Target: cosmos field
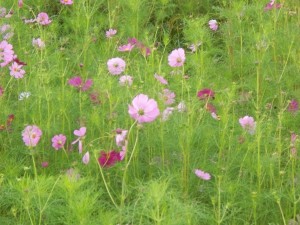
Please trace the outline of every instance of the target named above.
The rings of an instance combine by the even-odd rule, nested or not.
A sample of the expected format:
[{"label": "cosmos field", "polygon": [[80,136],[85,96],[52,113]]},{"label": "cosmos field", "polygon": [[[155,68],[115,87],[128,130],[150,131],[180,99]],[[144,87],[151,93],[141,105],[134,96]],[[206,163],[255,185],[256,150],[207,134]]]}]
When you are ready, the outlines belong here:
[{"label": "cosmos field", "polygon": [[235,225],[300,225],[300,171],[299,158],[300,44],[300,4],[299,0],[279,1],[239,0],[235,1],[207,0],[201,1],[135,0],[5,0],[0,6],[0,225],[29,224],[134,225],[138,224],[177,225],[220,224]]}]

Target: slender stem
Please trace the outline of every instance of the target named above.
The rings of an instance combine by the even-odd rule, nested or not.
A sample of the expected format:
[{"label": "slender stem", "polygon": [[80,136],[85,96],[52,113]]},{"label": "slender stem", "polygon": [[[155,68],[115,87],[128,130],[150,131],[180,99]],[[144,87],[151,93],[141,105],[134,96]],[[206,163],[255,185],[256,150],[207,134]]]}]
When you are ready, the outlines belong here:
[{"label": "slender stem", "polygon": [[[115,207],[118,208],[118,206],[114,200],[114,199],[111,194],[109,189],[105,178],[103,173],[101,165],[98,163],[98,166],[100,170],[101,176],[103,180],[105,187],[110,198]],[[96,161],[97,159],[97,158],[94,154]]]}]

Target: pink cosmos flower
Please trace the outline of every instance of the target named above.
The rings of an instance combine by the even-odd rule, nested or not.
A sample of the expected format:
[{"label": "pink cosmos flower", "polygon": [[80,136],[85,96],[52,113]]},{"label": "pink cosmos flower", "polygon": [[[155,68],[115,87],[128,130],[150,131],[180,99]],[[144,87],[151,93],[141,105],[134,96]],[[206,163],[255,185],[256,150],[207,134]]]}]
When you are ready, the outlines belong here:
[{"label": "pink cosmos flower", "polygon": [[4,90],[3,87],[0,86],[0,97],[4,94]]},{"label": "pink cosmos flower", "polygon": [[23,7],[23,0],[18,0],[18,7],[21,8]]},{"label": "pink cosmos flower", "polygon": [[175,93],[171,91],[168,89],[164,89],[162,95],[161,93],[161,98],[163,99],[165,104],[168,105],[170,105],[174,103],[175,101],[175,97],[176,97]]},{"label": "pink cosmos flower", "polygon": [[57,150],[61,149],[62,148],[63,148],[66,141],[66,136],[62,135],[64,134],[58,134],[60,135],[55,135],[52,139],[52,147],[56,149]]},{"label": "pink cosmos flower", "polygon": [[65,5],[72,5],[73,3],[73,1],[71,0],[60,0],[61,3]]},{"label": "pink cosmos flower", "polygon": [[78,90],[82,91],[86,91],[92,86],[93,82],[91,79],[86,80],[86,82],[84,83],[81,78],[80,76],[77,76],[70,78],[68,82],[69,84],[70,85],[74,87],[78,88]]},{"label": "pink cosmos flower", "polygon": [[209,23],[208,23],[211,30],[216,31],[218,28],[218,22],[215,20],[210,20]]},{"label": "pink cosmos flower", "polygon": [[183,66],[183,65],[185,61],[185,54],[184,49],[180,48],[178,49],[176,49],[171,52],[168,57],[168,64],[172,67],[179,67]]},{"label": "pink cosmos flower", "polygon": [[52,22],[49,18],[48,14],[44,12],[40,12],[42,13],[39,13],[36,19],[37,22],[42,25],[48,25]]},{"label": "pink cosmos flower", "polygon": [[12,61],[13,61],[14,55],[13,46],[6,41],[4,40],[0,42],[0,67],[3,67],[7,65]]},{"label": "pink cosmos flower", "polygon": [[118,51],[122,52],[129,51],[129,52],[136,46],[131,44],[132,43],[127,43],[129,44],[123,45],[118,47]]},{"label": "pink cosmos flower", "polygon": [[126,155],[127,150],[127,146],[128,142],[126,141],[125,140],[125,144],[126,145],[122,146],[122,149],[119,154],[120,154],[120,160],[124,160],[124,159]]},{"label": "pink cosmos flower", "polygon": [[23,77],[25,73],[26,72],[22,69],[23,65],[19,65],[19,64],[15,62],[14,61],[10,67],[9,66],[10,71],[10,75],[16,78],[16,79],[23,78]]},{"label": "pink cosmos flower", "polygon": [[128,111],[131,117],[136,120],[140,123],[146,123],[154,121],[159,115],[160,114],[157,103],[154,99],[149,99],[148,95],[140,94],[133,99],[132,103],[129,107]]},{"label": "pink cosmos flower", "polygon": [[42,132],[39,127],[38,127],[34,125],[28,125],[22,132],[22,138],[26,146],[33,147],[37,145],[39,141],[42,134]]},{"label": "pink cosmos flower", "polygon": [[124,60],[120,58],[113,58],[109,60],[108,60],[107,64],[109,72],[113,75],[118,75],[122,73],[125,69],[126,64]]},{"label": "pink cosmos flower", "polygon": [[162,121],[167,121],[170,115],[173,113],[174,109],[173,107],[168,107],[163,111],[162,116]]},{"label": "pink cosmos flower", "polygon": [[120,154],[114,150],[113,150],[109,152],[101,151],[100,153],[100,157],[98,159],[99,164],[103,167],[106,168],[113,166],[116,163],[121,160]]},{"label": "pink cosmos flower", "polygon": [[273,9],[276,8],[277,8],[277,9],[282,7],[283,6],[279,3],[276,3],[275,5],[275,0],[271,0],[269,3],[268,2],[264,8],[264,11],[268,11]]},{"label": "pink cosmos flower", "polygon": [[117,129],[116,130],[116,138],[115,138],[117,146],[124,146],[128,131],[129,130],[123,130],[119,128]]},{"label": "pink cosmos flower", "polygon": [[239,122],[240,124],[243,128],[245,130],[249,133],[253,135],[255,131],[256,126],[256,122],[255,122],[253,117],[246,116],[244,117],[239,119]]},{"label": "pink cosmos flower", "polygon": [[299,109],[299,105],[297,101],[298,100],[292,99],[289,104],[288,107],[288,111],[294,113],[296,113]]},{"label": "pink cosmos flower", "polygon": [[70,144],[72,144],[72,145],[77,143],[78,142],[79,149],[79,153],[82,153],[82,140],[84,139],[86,132],[86,127],[82,127],[78,130],[74,130],[74,136],[75,134],[78,138]]},{"label": "pink cosmos flower", "polygon": [[195,169],[195,171],[194,171],[196,175],[197,176],[202,179],[205,180],[210,180],[211,179],[211,175],[210,174],[203,171],[199,169]]},{"label": "pink cosmos flower", "polygon": [[9,24],[5,24],[1,26],[0,29],[0,33],[3,34],[4,34],[11,30],[11,26]]},{"label": "pink cosmos flower", "polygon": [[123,75],[125,76],[121,76],[119,79],[119,84],[122,86],[131,86],[133,82],[133,77],[128,75]]},{"label": "pink cosmos flower", "polygon": [[128,43],[132,44],[130,45],[135,45],[139,43],[139,41],[135,38],[128,38]]},{"label": "pink cosmos flower", "polygon": [[39,38],[35,39],[34,37],[32,40],[32,45],[37,48],[39,49],[43,49],[45,47],[45,43]]},{"label": "pink cosmos flower", "polygon": [[106,31],[106,37],[108,38],[112,38],[117,32],[117,30],[113,29],[108,29],[110,30]]},{"label": "pink cosmos flower", "polygon": [[89,152],[86,152],[82,158],[82,162],[86,165],[89,163],[90,159],[90,157]]},{"label": "pink cosmos flower", "polygon": [[167,85],[168,83],[169,82],[165,79],[163,79],[165,78],[155,73],[154,75],[155,79],[156,79],[162,84]]},{"label": "pink cosmos flower", "polygon": [[49,166],[49,162],[45,161],[41,163],[41,165],[43,168],[47,168]]},{"label": "pink cosmos flower", "polygon": [[200,100],[206,100],[210,98],[214,99],[214,92],[210,89],[205,88],[205,89],[200,90],[197,95]]}]

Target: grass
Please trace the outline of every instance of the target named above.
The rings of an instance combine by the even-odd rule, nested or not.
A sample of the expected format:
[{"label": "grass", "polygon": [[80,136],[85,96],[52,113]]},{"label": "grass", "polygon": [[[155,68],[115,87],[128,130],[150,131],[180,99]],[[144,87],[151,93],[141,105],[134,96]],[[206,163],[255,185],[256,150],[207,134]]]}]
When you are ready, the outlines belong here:
[{"label": "grass", "polygon": [[[299,134],[299,111],[291,112],[290,105],[292,100],[300,101],[299,71],[299,13],[300,5],[297,0],[281,2],[282,8],[263,11],[268,2],[254,1],[198,1],[132,0],[128,1],[96,0],[75,1],[70,6],[47,0],[24,1],[23,7],[19,8],[16,1],[4,1],[1,6],[13,11],[11,18],[1,18],[0,25],[9,24],[15,34],[8,40],[20,60],[28,64],[22,68],[27,72],[22,79],[16,79],[11,75],[7,66],[0,68],[0,86],[5,90],[0,99],[0,124],[6,125],[8,115],[13,114],[15,118],[7,129],[0,130],[0,224],[158,224],[162,225],[201,224],[255,225],[268,224],[296,224],[300,222],[299,155],[291,153],[292,147],[299,149],[299,140],[291,141],[291,133]],[[154,122],[139,125],[128,113],[128,106],[137,94],[145,94],[157,101],[161,116],[166,106],[161,94],[166,87],[176,94],[174,108],[183,101],[187,109],[184,113],[175,110],[165,122],[160,115]],[[116,128],[129,130],[127,137],[128,145],[125,159],[108,168],[102,167],[98,161],[101,151],[122,150],[115,143]],[[126,63],[126,68],[122,75],[127,74],[133,77],[133,86],[120,86],[118,76],[112,76],[108,71],[106,63],[110,58],[121,57]],[[23,144],[21,133],[27,125],[37,125],[43,133],[37,146],[30,148]],[[119,52],[118,47],[127,43],[128,38],[134,37],[152,50],[148,57],[136,47],[130,52]],[[182,67],[173,68],[168,65],[168,55],[177,48],[185,49],[186,59]],[[81,76],[83,80],[92,79],[94,83],[88,91],[79,91],[67,83],[73,76]],[[41,12],[47,12],[52,22],[48,26],[24,23],[24,19],[34,18]],[[239,119],[247,115],[252,116],[256,122],[255,134],[251,135],[239,125]],[[78,145],[70,144],[77,138],[72,132],[84,126],[88,128],[83,143],[83,153],[78,155]],[[52,146],[51,139],[55,134],[63,134],[68,138],[63,149],[56,151]],[[197,92],[207,87],[215,92],[215,98],[203,101],[197,98]],[[195,169],[204,170],[211,175],[211,180],[202,180],[194,174]],[[39,49],[32,46],[32,38],[41,38],[45,43],[45,48]],[[208,103],[213,104],[220,119],[214,119],[206,109]],[[208,21],[212,19],[217,19],[219,27],[215,32],[209,29]],[[110,28],[117,29],[117,34],[110,39],[105,37],[105,32]],[[153,77],[156,72],[170,83],[164,86]],[[91,155],[88,165],[82,164],[82,157],[87,151]],[[18,100],[20,93],[28,90],[32,94],[24,100]],[[99,103],[93,103],[90,98],[90,93],[99,96]],[[202,43],[194,53],[187,47]],[[42,162],[49,162],[47,167],[42,167]]]}]

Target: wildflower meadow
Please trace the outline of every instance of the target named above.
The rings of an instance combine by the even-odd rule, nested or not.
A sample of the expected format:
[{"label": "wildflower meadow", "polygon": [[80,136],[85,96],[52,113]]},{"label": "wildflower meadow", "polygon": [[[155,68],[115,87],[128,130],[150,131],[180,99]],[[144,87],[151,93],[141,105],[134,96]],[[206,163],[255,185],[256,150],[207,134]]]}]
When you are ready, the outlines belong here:
[{"label": "wildflower meadow", "polygon": [[156,0],[4,0],[0,2],[0,225],[224,225],[300,225],[300,114],[299,110],[300,92],[300,0],[206,0],[200,1]]}]

